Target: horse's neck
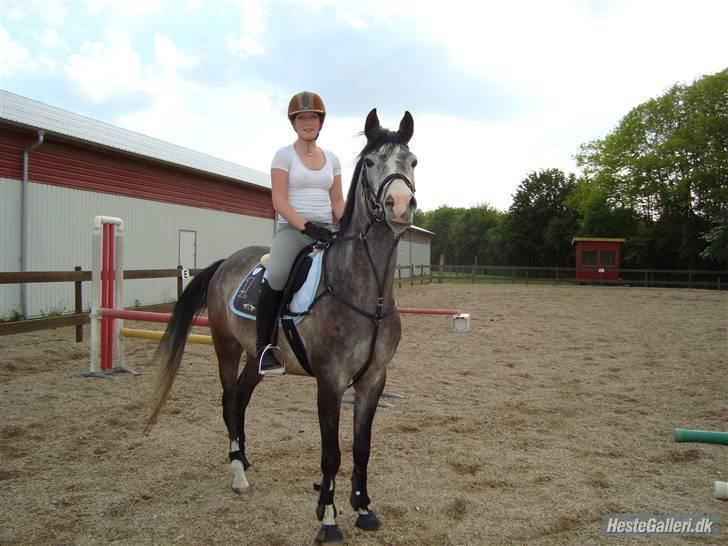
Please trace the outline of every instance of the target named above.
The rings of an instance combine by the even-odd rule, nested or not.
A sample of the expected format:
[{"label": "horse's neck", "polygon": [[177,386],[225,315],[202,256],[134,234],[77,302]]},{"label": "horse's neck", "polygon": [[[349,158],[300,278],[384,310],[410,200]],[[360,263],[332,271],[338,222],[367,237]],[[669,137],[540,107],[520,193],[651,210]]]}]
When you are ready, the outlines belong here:
[{"label": "horse's neck", "polygon": [[366,231],[369,218],[367,214],[361,214],[361,207],[356,207],[349,227],[343,237],[357,236],[366,232],[366,242],[356,239],[331,246],[332,261],[330,281],[334,289],[342,293],[334,284],[340,285],[358,300],[364,303],[364,298],[371,299],[374,304],[379,296],[380,287],[377,281],[377,276],[382,284],[383,294],[386,300],[391,300],[393,279],[397,256],[397,251],[393,248],[397,242],[392,232],[385,222],[376,222]]}]

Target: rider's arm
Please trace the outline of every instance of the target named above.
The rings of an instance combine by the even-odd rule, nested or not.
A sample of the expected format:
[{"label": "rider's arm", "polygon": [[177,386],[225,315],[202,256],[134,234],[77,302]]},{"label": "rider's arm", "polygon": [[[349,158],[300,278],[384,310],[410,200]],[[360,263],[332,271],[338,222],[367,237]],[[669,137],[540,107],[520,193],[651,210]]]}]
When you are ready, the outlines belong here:
[{"label": "rider's arm", "polygon": [[329,191],[330,199],[332,206],[334,225],[338,225],[344,213],[346,205],[343,195],[341,175],[334,176],[334,181]]},{"label": "rider's arm", "polygon": [[287,197],[288,193],[288,172],[282,169],[272,168],[271,173],[272,198],[273,206],[277,213],[281,215],[287,222],[298,230],[303,230],[306,220],[294,208],[289,202]]}]

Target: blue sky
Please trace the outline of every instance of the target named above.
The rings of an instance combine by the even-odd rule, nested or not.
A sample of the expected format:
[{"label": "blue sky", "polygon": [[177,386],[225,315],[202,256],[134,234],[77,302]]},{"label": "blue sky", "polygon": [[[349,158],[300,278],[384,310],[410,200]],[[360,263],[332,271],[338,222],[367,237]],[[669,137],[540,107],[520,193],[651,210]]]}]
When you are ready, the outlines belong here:
[{"label": "blue sky", "polygon": [[376,106],[384,123],[396,127],[405,109],[416,119],[412,150],[420,157],[417,172],[418,201],[425,210],[441,205],[464,206],[486,203],[506,210],[519,182],[531,171],[555,167],[575,172],[573,157],[581,143],[604,136],[633,106],[662,93],[674,82],[687,82],[728,67],[728,47],[723,26],[728,19],[728,1],[507,2],[438,2],[382,1],[240,2],[99,0],[69,2],[0,0],[0,88],[267,172],[275,150],[295,139],[284,113],[290,95],[305,88],[322,94],[329,112],[319,143],[341,157],[346,186],[351,176],[354,158],[363,143],[359,134],[367,111]]}]

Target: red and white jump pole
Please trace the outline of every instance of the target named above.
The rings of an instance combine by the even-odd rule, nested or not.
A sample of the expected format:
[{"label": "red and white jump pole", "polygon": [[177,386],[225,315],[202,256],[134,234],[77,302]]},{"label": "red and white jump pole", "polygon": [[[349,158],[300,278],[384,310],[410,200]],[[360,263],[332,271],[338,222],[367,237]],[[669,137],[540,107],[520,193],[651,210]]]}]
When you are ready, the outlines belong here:
[{"label": "red and white jump pole", "polygon": [[123,253],[124,221],[119,218],[98,215],[94,220],[94,226],[92,238],[92,288],[90,322],[90,371],[82,375],[93,377],[109,377],[116,372],[136,373],[124,367],[123,352],[123,339],[121,334],[122,322],[104,314],[104,310],[112,310],[123,307]]}]

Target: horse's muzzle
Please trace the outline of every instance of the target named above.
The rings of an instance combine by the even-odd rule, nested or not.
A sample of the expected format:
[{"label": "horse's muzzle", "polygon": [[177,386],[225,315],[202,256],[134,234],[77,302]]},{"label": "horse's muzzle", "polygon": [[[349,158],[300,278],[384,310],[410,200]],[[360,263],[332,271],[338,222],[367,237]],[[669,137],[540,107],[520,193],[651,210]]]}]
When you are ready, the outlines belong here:
[{"label": "horse's muzzle", "polygon": [[385,215],[388,223],[395,233],[400,233],[413,224],[414,216],[414,212],[417,207],[417,202],[413,194],[404,182],[396,181],[392,186],[388,192],[385,201]]}]

